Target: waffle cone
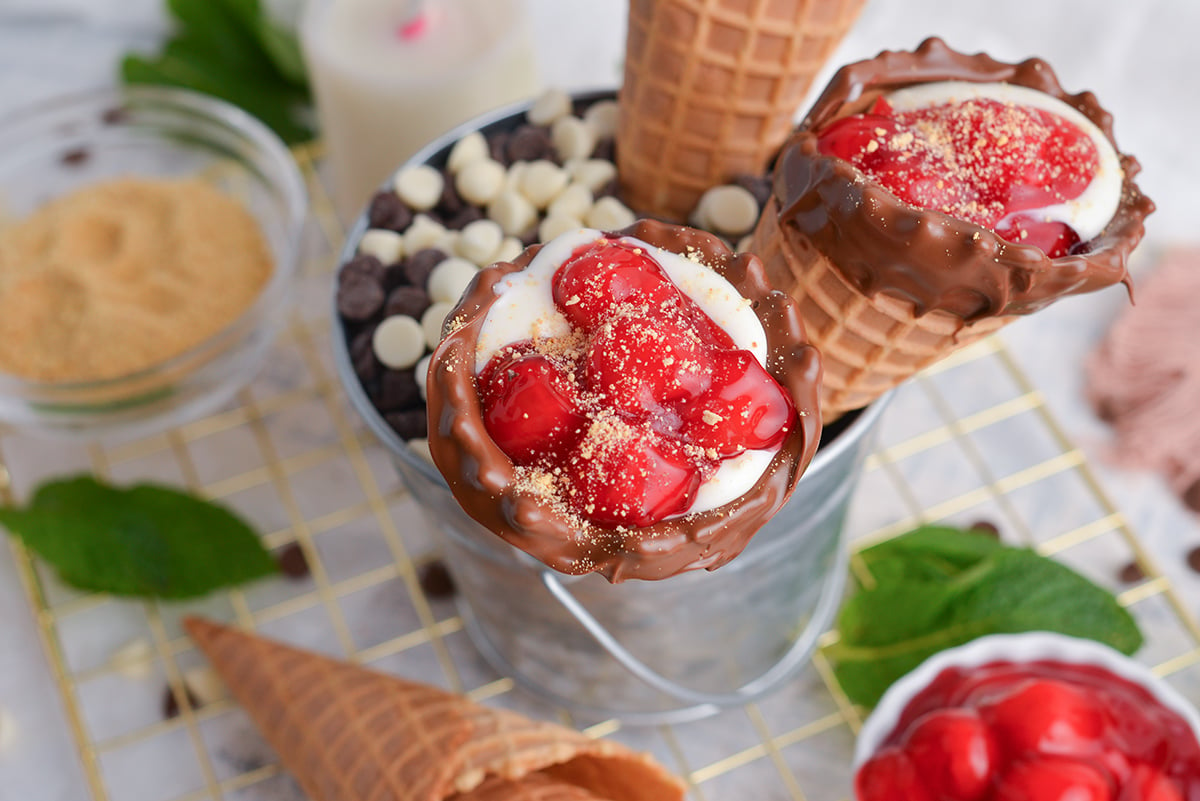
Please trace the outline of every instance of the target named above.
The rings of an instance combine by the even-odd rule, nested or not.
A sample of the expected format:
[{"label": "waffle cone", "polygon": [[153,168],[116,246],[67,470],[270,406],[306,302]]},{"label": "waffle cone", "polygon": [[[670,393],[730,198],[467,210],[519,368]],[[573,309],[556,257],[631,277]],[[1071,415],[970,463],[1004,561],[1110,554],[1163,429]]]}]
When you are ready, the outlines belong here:
[{"label": "waffle cone", "polygon": [[[442,801],[459,793],[482,793],[468,797],[477,801],[528,799],[532,801],[587,801],[594,798],[616,801],[654,801],[683,798],[682,784],[648,757],[610,741],[594,740],[563,726],[530,720],[510,711],[486,708],[453,694],[290,647],[205,620],[188,619],[185,628],[307,794],[315,801]],[[539,776],[516,794],[498,796],[495,783],[523,784],[530,775]]]},{"label": "waffle cone", "polygon": [[809,340],[821,351],[824,370],[821,392],[821,411],[826,423],[846,412],[866,406],[885,392],[955,350],[991,334],[1018,317],[1010,315],[986,317],[973,322],[937,309],[917,317],[912,303],[880,293],[868,296],[845,277],[836,265],[799,234],[787,235],[779,228],[777,199],[771,198],[761,217],[749,250],[763,259],[771,285],[788,291],[799,303]]},{"label": "waffle cone", "polygon": [[742,174],[762,174],[793,126],[795,116],[813,80],[858,14],[865,0],[631,0],[629,12],[623,87],[619,93],[620,114],[617,135],[617,160],[624,202],[639,212],[682,222],[693,211],[702,192]]}]

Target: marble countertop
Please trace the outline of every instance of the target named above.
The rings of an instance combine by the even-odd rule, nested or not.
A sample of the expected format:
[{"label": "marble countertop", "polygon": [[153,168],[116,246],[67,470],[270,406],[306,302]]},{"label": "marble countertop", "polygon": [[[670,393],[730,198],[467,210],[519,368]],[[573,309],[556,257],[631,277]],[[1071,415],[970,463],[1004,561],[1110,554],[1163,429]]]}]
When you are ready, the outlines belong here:
[{"label": "marble countertop", "polygon": [[[861,21],[832,59],[835,64],[870,55],[883,48],[912,48],[926,35],[938,34],[960,49],[986,51],[1006,61],[1036,54],[1053,64],[1067,89],[1092,89],[1116,117],[1115,133],[1122,149],[1137,155],[1145,168],[1140,185],[1158,204],[1134,277],[1146,276],[1163,248],[1200,245],[1195,192],[1200,183],[1200,153],[1193,136],[1200,121],[1200,50],[1194,39],[1200,28],[1200,4],[1179,0],[1150,0],[1137,4],[1098,0],[1081,13],[1081,4],[1035,0],[1009,0],[1000,13],[992,0],[870,0]],[[1028,375],[1069,437],[1082,449],[1103,486],[1166,577],[1172,581],[1191,614],[1200,611],[1200,579],[1186,567],[1185,554],[1200,543],[1200,523],[1169,492],[1157,476],[1127,471],[1104,460],[1109,433],[1083,402],[1083,360],[1127,301],[1122,291],[1114,290],[1068,300],[1005,329],[1001,337],[1023,372]],[[32,100],[111,82],[118,54],[131,47],[152,49],[166,27],[157,0],[0,0],[0,116]],[[0,801],[84,801],[90,797],[60,698],[10,549],[0,543]],[[572,89],[614,85],[619,77],[625,4],[614,0],[530,0],[544,84]],[[52,445],[0,443],[18,491],[39,475],[81,467],[76,456]],[[238,459],[235,443],[225,458]],[[287,436],[307,437],[302,427]]]}]

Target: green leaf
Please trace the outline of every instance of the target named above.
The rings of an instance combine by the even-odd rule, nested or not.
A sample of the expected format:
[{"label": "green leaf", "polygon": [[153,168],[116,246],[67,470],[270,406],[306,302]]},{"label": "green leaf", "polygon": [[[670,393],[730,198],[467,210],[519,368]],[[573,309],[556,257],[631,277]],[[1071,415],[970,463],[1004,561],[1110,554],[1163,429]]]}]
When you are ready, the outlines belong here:
[{"label": "green leaf", "polygon": [[852,597],[838,614],[839,641],[827,651],[843,689],[854,702],[872,707],[893,682],[937,652],[988,634],[1049,631],[1100,641],[1130,655],[1142,644],[1142,636],[1131,615],[1106,591],[1062,565],[1027,549],[1006,547],[991,538],[954,529],[926,527],[862,552],[876,584]]},{"label": "green leaf", "polygon": [[121,490],[101,483],[87,475],[43,484],[25,508],[0,508],[0,522],[58,571],[63,580],[80,589],[116,595],[176,599],[197,597],[218,589],[277,573],[278,565],[246,523],[226,508],[171,488],[145,483]]}]

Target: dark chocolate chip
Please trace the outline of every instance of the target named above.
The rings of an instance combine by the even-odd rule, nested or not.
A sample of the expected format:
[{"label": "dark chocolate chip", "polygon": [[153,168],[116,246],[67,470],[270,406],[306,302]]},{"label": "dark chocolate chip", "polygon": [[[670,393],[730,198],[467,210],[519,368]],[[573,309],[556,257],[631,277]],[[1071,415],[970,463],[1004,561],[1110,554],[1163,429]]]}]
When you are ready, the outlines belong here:
[{"label": "dark chocolate chip", "polygon": [[390,230],[402,233],[411,225],[414,215],[413,211],[393,192],[387,191],[380,191],[373,196],[368,211],[368,218],[370,227]]},{"label": "dark chocolate chip", "polygon": [[91,152],[87,148],[81,147],[66,150],[60,157],[60,163],[66,166],[78,166],[87,162],[91,156]]},{"label": "dark chocolate chip", "polygon": [[356,256],[342,266],[339,272],[339,281],[349,280],[353,277],[361,276],[381,284],[385,278],[387,268],[375,255],[364,254]]},{"label": "dark chocolate chip", "polygon": [[107,108],[101,115],[101,121],[107,125],[116,125],[126,122],[129,118],[129,111],[126,107],[120,106]]},{"label": "dark chocolate chip", "polygon": [[361,321],[369,319],[382,308],[385,298],[384,290],[380,281],[374,280],[369,276],[358,273],[353,273],[347,277],[340,280],[337,293],[337,307],[340,314],[350,320]]},{"label": "dark chocolate chip", "polygon": [[421,568],[418,578],[421,587],[426,596],[432,599],[445,599],[453,597],[456,593],[456,587],[453,578],[442,560],[434,560]]},{"label": "dark chocolate chip", "polygon": [[604,197],[618,197],[619,193],[619,184],[618,179],[614,177],[601,186],[593,195],[597,199]]},{"label": "dark chocolate chip", "polygon": [[409,283],[415,287],[425,288],[428,279],[434,268],[448,257],[446,253],[438,249],[432,248],[428,248],[417,251],[406,260],[404,269]]},{"label": "dark chocolate chip", "polygon": [[471,205],[466,205],[457,214],[447,220],[445,224],[447,228],[454,230],[460,230],[471,223],[485,218],[484,212],[478,207]]},{"label": "dark chocolate chip", "polygon": [[1131,561],[1121,568],[1118,573],[1118,577],[1121,582],[1130,584],[1142,581],[1145,577],[1145,573],[1137,561]]},{"label": "dark chocolate chip", "polygon": [[507,151],[510,135],[506,132],[497,132],[491,134],[486,137],[490,155],[492,159],[507,167],[511,164],[511,160],[508,158]]},{"label": "dark chocolate chip", "polygon": [[976,533],[986,535],[999,540],[1001,537],[999,528],[992,522],[985,520],[974,521],[969,527],[969,530]]},{"label": "dark chocolate chip", "polygon": [[362,383],[366,384],[374,380],[378,375],[382,366],[375,355],[372,341],[375,325],[358,334],[350,343],[349,352],[352,364],[356,374]]},{"label": "dark chocolate chip", "polygon": [[426,291],[420,288],[411,286],[401,286],[389,293],[384,309],[384,316],[388,317],[400,314],[411,317],[419,321],[432,302]]},{"label": "dark chocolate chip", "polygon": [[282,574],[290,579],[301,579],[310,576],[310,569],[307,558],[299,543],[293,542],[283,548],[278,554],[276,560]]},{"label": "dark chocolate chip", "polygon": [[524,161],[533,161],[541,159],[556,160],[556,153],[549,130],[545,127],[526,124],[519,127],[511,136],[507,144],[507,154],[509,162]]},{"label": "dark chocolate chip", "polygon": [[745,189],[751,193],[761,211],[765,206],[770,197],[772,190],[771,180],[766,175],[757,175],[743,174],[735,177],[733,181],[734,184]]},{"label": "dark chocolate chip", "polygon": [[409,282],[405,269],[405,262],[402,260],[392,265],[389,265],[385,273],[383,281],[384,293],[389,294],[395,289],[402,286],[407,286]]},{"label": "dark chocolate chip", "polygon": [[615,163],[615,140],[611,137],[605,137],[598,140],[591,155],[591,158],[609,161]]},{"label": "dark chocolate chip", "polygon": [[[169,720],[176,718],[180,713],[180,706],[176,694],[170,686],[166,686],[163,699],[162,712],[164,719]],[[184,689],[188,704],[192,710],[198,709],[200,705],[198,700],[185,682]]]},{"label": "dark chocolate chip", "polygon": [[426,437],[428,432],[426,410],[423,408],[394,412],[385,414],[385,420],[397,433],[402,439],[407,440]]},{"label": "dark chocolate chip", "polygon": [[467,205],[456,189],[455,178],[447,169],[442,169],[443,190],[435,209],[436,213],[445,219],[452,219]]},{"label": "dark chocolate chip", "polygon": [[1095,412],[1101,421],[1111,424],[1117,419],[1118,414],[1114,404],[1111,399],[1105,398],[1101,398],[1095,402]]},{"label": "dark chocolate chip", "polygon": [[1194,511],[1200,511],[1200,479],[1196,479],[1182,494],[1182,499],[1187,506]]},{"label": "dark chocolate chip", "polygon": [[535,225],[523,233],[518,237],[524,247],[529,247],[540,242],[540,238],[537,225]]},{"label": "dark chocolate chip", "polygon": [[1188,551],[1186,558],[1186,562],[1189,568],[1195,572],[1200,573],[1200,546],[1197,546]]},{"label": "dark chocolate chip", "polygon": [[382,373],[376,406],[381,412],[406,411],[422,405],[422,401],[418,385],[412,368],[404,370],[397,370],[387,369]]}]

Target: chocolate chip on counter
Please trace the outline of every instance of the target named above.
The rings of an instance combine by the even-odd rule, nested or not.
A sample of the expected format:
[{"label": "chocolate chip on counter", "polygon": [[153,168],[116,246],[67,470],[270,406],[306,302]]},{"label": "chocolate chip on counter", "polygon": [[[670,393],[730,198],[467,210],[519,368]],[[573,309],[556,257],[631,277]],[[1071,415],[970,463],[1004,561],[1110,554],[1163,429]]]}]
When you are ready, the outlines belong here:
[{"label": "chocolate chip on counter", "polygon": [[373,196],[370,203],[368,213],[369,227],[373,228],[390,230],[400,233],[407,229],[412,222],[414,215],[413,211],[392,191],[380,191]]},{"label": "chocolate chip on counter", "polygon": [[448,229],[455,230],[460,230],[471,223],[486,218],[484,212],[478,207],[471,205],[464,205],[464,207],[454,216],[446,220],[445,224]]},{"label": "chocolate chip on counter", "polygon": [[557,156],[549,130],[545,127],[525,124],[519,127],[511,136],[507,144],[508,163],[519,161],[534,161],[543,159],[557,162]]},{"label": "chocolate chip on counter", "polygon": [[1186,562],[1189,568],[1195,572],[1200,573],[1200,546],[1197,546],[1188,551],[1186,558]]},{"label": "chocolate chip on counter", "polygon": [[412,286],[399,286],[388,295],[384,308],[384,315],[388,317],[399,314],[405,315],[419,320],[432,302],[426,290]]},{"label": "chocolate chip on counter", "polygon": [[1118,573],[1118,577],[1121,582],[1131,584],[1139,582],[1145,578],[1145,574],[1139,563],[1135,560],[1128,563],[1121,568]]},{"label": "chocolate chip on counter", "polygon": [[375,326],[371,326],[354,337],[350,343],[349,352],[352,364],[356,374],[362,383],[366,384],[374,380],[380,373],[382,366],[374,354],[373,341]]},{"label": "chocolate chip on counter", "polygon": [[340,314],[348,320],[361,321],[369,319],[382,308],[385,296],[381,282],[361,273],[353,273],[339,281],[337,293],[337,307]]},{"label": "chocolate chip on counter", "polygon": [[1111,424],[1117,419],[1118,414],[1111,399],[1105,398],[1100,398],[1095,405],[1095,412],[1101,421]]},{"label": "chocolate chip on counter", "polygon": [[495,161],[507,167],[511,162],[507,155],[507,151],[510,135],[506,132],[498,132],[487,135],[487,141],[490,157]]},{"label": "chocolate chip on counter", "polygon": [[1196,479],[1182,494],[1182,499],[1187,506],[1194,511],[1200,511],[1200,479]]},{"label": "chocolate chip on counter", "polygon": [[971,524],[967,530],[992,537],[999,540],[1001,537],[999,528],[992,522],[985,520],[978,520]]},{"label": "chocolate chip on counter", "polygon": [[393,412],[384,415],[385,420],[402,439],[407,440],[426,437],[428,432],[426,411],[423,407],[419,409]]},{"label": "chocolate chip on counter", "polygon": [[428,248],[417,251],[406,260],[404,269],[409,282],[412,286],[424,288],[434,268],[449,256],[440,249],[432,248]]},{"label": "chocolate chip on counter", "polygon": [[101,121],[107,125],[116,125],[126,122],[130,116],[129,111],[126,107],[120,106],[107,108],[101,115]]},{"label": "chocolate chip on counter", "polygon": [[380,259],[373,255],[362,254],[356,256],[342,266],[338,274],[339,282],[351,279],[355,276],[362,276],[380,284],[384,281],[387,269]]},{"label": "chocolate chip on counter", "polygon": [[605,137],[598,140],[596,145],[591,155],[591,158],[604,160],[606,161],[615,162],[615,140],[611,137]]},{"label": "chocolate chip on counter", "polygon": [[419,572],[418,579],[421,587],[426,596],[432,599],[445,599],[453,597],[456,593],[456,588],[453,578],[442,560],[435,560],[422,567]]},{"label": "chocolate chip on counter", "polygon": [[403,370],[386,369],[382,375],[375,406],[382,412],[405,411],[421,406],[422,398],[415,377],[414,372],[411,368]]},{"label": "chocolate chip on counter", "polygon": [[300,544],[296,542],[292,542],[283,548],[276,556],[276,560],[282,574],[290,579],[301,579],[310,576],[310,569],[307,558]]},{"label": "chocolate chip on counter", "polygon": [[[164,720],[170,720],[176,718],[181,712],[178,699],[171,686],[168,685],[165,689],[165,693],[163,698],[162,711]],[[189,707],[193,710],[198,709],[200,705],[198,700],[190,688],[185,683],[183,688],[186,696]]]},{"label": "chocolate chip on counter", "polygon": [[59,160],[62,165],[67,166],[79,166],[87,162],[91,156],[91,152],[87,148],[81,147],[76,147],[68,150],[62,153]]},{"label": "chocolate chip on counter", "polygon": [[734,177],[733,184],[743,188],[750,192],[761,210],[769,200],[772,190],[771,179],[765,175],[758,175],[742,174]]}]

